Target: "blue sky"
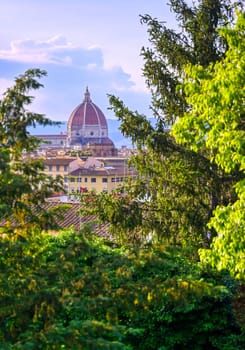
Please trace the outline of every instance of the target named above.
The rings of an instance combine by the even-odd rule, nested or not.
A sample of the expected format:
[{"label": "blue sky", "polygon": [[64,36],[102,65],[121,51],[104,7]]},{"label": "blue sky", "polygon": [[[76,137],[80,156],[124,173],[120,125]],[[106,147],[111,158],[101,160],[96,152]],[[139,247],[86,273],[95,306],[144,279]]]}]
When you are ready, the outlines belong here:
[{"label": "blue sky", "polygon": [[14,78],[29,68],[39,68],[47,70],[48,76],[42,79],[44,87],[35,94],[35,100],[32,107],[36,112],[43,113],[53,120],[66,121],[74,108],[82,101],[86,86],[89,88],[93,102],[99,106],[108,118],[114,118],[113,112],[108,110],[109,104],[107,94],[112,94],[121,98],[128,107],[141,113],[149,115],[150,96],[141,74],[143,63],[140,53],[142,46],[149,46],[147,30],[147,26],[140,23],[140,15],[147,14],[167,22],[168,27],[174,27],[174,16],[170,12],[167,0],[50,0],[0,0],[0,94],[13,84]]}]

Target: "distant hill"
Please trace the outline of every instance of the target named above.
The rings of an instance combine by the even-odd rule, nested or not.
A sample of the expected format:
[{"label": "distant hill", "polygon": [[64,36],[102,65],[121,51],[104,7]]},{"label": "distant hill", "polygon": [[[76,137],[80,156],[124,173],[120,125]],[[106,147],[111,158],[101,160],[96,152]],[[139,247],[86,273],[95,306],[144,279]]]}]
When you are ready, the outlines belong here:
[{"label": "distant hill", "polygon": [[[117,148],[121,147],[123,145],[127,145],[125,146],[131,147],[131,140],[124,137],[120,131],[119,129],[120,123],[118,120],[114,119],[107,119],[108,126],[109,136],[114,143]],[[67,129],[67,122],[62,122],[62,125],[58,126],[48,126],[44,127],[42,126],[38,126],[35,128],[31,127],[27,130],[33,135],[43,135],[47,134],[48,135],[55,134],[66,133]]]}]

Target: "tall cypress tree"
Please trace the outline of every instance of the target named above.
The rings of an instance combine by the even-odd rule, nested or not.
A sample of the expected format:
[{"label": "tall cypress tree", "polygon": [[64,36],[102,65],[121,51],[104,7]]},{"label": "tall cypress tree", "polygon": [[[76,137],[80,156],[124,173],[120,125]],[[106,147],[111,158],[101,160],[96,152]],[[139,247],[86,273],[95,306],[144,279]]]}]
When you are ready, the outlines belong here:
[{"label": "tall cypress tree", "polygon": [[139,180],[128,187],[128,196],[131,202],[137,203],[142,219],[141,224],[136,220],[136,230],[147,234],[151,233],[158,239],[168,238],[170,242],[178,243],[204,245],[209,243],[209,239],[215,232],[207,231],[206,225],[210,218],[215,207],[219,204],[225,204],[229,201],[235,200],[235,193],[230,190],[232,182],[237,181],[235,173],[231,176],[227,175],[216,165],[211,163],[209,158],[204,150],[197,154],[176,143],[167,131],[177,119],[182,117],[183,113],[192,107],[187,104],[184,91],[179,87],[184,77],[184,68],[188,63],[199,64],[205,67],[222,59],[227,49],[227,42],[219,35],[219,27],[233,23],[234,17],[234,9],[230,0],[199,0],[192,7],[182,0],[170,0],[171,11],[175,13],[178,25],[179,31],[168,28],[165,23],[148,15],[141,16],[141,21],[148,26],[148,30],[150,46],[142,49],[141,53],[144,59],[143,74],[152,96],[151,106],[152,114],[156,119],[155,125],[151,125],[147,117],[137,112],[132,112],[124,105],[122,101],[114,96],[110,96],[110,102],[116,115],[121,122],[121,130],[124,135],[131,138],[137,149],[137,155],[132,158],[132,162],[139,172]]}]

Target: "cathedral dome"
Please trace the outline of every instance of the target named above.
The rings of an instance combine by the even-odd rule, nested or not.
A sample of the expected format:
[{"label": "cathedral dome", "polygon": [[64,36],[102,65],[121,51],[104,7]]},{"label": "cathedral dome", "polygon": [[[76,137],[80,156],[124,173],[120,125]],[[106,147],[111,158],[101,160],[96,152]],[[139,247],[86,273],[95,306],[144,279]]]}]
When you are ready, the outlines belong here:
[{"label": "cathedral dome", "polygon": [[72,112],[69,118],[67,130],[68,142],[71,146],[77,144],[84,145],[90,143],[109,143],[113,142],[108,138],[108,127],[107,122],[105,116],[98,106],[93,103],[90,97],[89,91],[87,86],[84,96],[83,102],[76,107]]}]

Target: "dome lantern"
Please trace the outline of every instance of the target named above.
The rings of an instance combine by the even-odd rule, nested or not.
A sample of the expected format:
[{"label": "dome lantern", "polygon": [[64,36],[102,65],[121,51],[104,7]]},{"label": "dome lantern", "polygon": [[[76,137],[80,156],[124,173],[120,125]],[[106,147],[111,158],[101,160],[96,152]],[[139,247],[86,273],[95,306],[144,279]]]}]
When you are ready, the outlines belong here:
[{"label": "dome lantern", "polygon": [[88,85],[86,88],[86,90],[84,94],[84,98],[83,102],[92,102],[91,97],[90,99],[90,94],[88,89]]}]

